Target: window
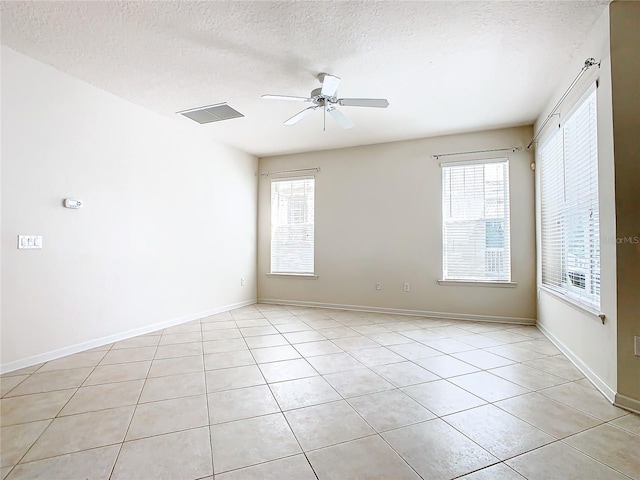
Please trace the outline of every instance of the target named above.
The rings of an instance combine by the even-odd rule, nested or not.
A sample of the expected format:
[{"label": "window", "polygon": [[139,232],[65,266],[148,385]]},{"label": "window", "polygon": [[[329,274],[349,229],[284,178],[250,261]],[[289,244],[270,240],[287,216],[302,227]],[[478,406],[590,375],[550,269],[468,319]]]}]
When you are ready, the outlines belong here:
[{"label": "window", "polygon": [[314,274],[314,200],[315,180],[312,176],[290,179],[275,179],[271,181],[271,273],[300,274]]},{"label": "window", "polygon": [[600,265],[597,136],[596,91],[594,84],[566,119],[538,149],[538,162],[540,166],[540,186],[542,254],[542,284],[580,302],[599,309],[600,297]]},{"label": "window", "polygon": [[493,159],[473,162],[461,162],[442,164],[443,200],[443,280],[506,282],[511,281],[510,257],[509,182],[508,159]]}]

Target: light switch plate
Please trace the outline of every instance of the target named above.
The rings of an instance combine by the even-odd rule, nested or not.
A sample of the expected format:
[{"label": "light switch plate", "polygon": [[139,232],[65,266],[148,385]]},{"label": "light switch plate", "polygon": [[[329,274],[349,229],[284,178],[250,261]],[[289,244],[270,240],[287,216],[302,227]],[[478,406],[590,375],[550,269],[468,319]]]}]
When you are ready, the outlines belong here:
[{"label": "light switch plate", "polygon": [[18,235],[18,249],[42,249],[42,235]]},{"label": "light switch plate", "polygon": [[640,336],[634,336],[634,352],[635,356],[640,356]]}]

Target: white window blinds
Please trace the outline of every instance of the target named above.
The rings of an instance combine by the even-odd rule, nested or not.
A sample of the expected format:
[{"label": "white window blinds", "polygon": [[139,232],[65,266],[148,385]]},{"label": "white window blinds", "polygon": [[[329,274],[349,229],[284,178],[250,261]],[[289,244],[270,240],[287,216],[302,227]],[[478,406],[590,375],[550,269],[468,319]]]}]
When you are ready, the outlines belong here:
[{"label": "white window blinds", "polygon": [[461,162],[442,164],[443,218],[443,280],[492,281],[511,281],[510,259],[509,176],[507,159],[493,159],[474,162]]},{"label": "white window blinds", "polygon": [[537,154],[540,167],[540,178],[542,257],[542,284],[588,305],[599,308],[600,286],[600,264],[597,137],[596,89],[594,84],[563,123],[539,148]]},{"label": "white window blinds", "polygon": [[314,274],[314,201],[315,179],[311,177],[301,177],[292,179],[272,179],[271,184],[271,273]]}]

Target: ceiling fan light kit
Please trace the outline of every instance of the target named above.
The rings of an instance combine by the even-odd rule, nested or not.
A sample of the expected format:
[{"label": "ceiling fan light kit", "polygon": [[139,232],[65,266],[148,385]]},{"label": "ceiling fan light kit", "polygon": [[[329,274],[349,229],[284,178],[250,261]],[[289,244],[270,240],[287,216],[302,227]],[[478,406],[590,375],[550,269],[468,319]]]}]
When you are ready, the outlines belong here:
[{"label": "ceiling fan light kit", "polygon": [[284,122],[285,125],[293,125],[309,115],[319,108],[322,108],[325,115],[328,113],[336,122],[340,126],[345,129],[352,128],[354,125],[348,117],[341,111],[336,108],[336,106],[351,106],[381,108],[388,108],[389,102],[385,99],[357,98],[337,98],[337,90],[341,80],[339,77],[325,73],[321,73],[316,75],[322,86],[311,91],[310,97],[304,97],[266,94],[261,96],[263,99],[274,100],[282,100],[312,103],[313,105],[301,111]]}]

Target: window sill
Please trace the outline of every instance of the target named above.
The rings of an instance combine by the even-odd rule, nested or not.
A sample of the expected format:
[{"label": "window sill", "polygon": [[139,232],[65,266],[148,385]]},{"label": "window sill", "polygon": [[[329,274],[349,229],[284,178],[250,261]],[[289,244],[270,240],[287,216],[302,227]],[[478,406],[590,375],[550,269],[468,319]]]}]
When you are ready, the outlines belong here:
[{"label": "window sill", "polygon": [[517,282],[508,281],[481,281],[459,280],[438,280],[438,283],[443,286],[462,286],[485,287],[510,288],[514,288],[517,286]]},{"label": "window sill", "polygon": [[295,278],[316,279],[318,278],[318,275],[314,274],[289,273],[267,273],[266,275],[269,277]]},{"label": "window sill", "polygon": [[604,325],[605,322],[606,315],[597,309],[587,304],[578,301],[570,296],[557,291],[544,285],[538,285],[539,290],[542,291],[559,300],[571,307],[582,312],[599,318]]}]

